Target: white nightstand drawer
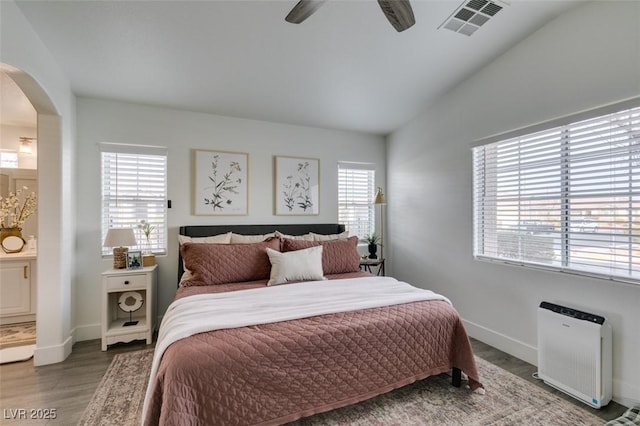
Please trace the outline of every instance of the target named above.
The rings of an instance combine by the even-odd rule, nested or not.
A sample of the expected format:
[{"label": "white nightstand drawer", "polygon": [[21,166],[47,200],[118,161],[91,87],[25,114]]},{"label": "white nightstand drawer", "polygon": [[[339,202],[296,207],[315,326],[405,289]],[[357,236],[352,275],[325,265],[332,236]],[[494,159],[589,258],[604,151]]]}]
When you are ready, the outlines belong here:
[{"label": "white nightstand drawer", "polygon": [[118,290],[125,290],[128,288],[144,288],[146,284],[147,276],[146,274],[137,274],[135,275],[128,275],[114,276],[106,277],[106,281],[107,291]]}]

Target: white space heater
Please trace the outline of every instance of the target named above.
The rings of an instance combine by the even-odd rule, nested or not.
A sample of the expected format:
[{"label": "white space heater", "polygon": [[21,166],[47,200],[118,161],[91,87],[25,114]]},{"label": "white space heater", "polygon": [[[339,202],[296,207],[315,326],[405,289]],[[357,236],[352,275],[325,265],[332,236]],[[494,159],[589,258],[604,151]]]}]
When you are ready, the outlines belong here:
[{"label": "white space heater", "polygon": [[609,403],[612,396],[612,328],[604,317],[543,301],[538,308],[538,376],[546,383],[595,408],[599,408]]}]

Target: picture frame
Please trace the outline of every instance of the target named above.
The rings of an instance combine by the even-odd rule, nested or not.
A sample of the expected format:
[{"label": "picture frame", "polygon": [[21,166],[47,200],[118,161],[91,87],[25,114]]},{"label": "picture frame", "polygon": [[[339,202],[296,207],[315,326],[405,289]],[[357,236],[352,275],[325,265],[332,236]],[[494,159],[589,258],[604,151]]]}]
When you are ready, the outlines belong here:
[{"label": "picture frame", "polygon": [[193,156],[193,211],[194,215],[248,215],[248,165],[249,159],[247,153],[199,149],[193,149]]},{"label": "picture frame", "polygon": [[320,176],[319,175],[320,160],[316,158],[281,156],[275,156],[274,191],[275,215],[319,215],[319,210]]},{"label": "picture frame", "polygon": [[140,251],[128,251],[127,254],[127,269],[139,269],[143,267],[142,252]]}]

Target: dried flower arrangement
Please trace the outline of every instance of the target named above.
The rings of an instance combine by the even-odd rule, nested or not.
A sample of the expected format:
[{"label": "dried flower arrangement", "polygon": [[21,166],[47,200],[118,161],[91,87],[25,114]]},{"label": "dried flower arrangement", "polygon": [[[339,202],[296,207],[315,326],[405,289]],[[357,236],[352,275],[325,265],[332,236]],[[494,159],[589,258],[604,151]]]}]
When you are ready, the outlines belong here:
[{"label": "dried flower arrangement", "polygon": [[0,227],[9,228],[21,228],[26,220],[28,218],[36,212],[37,206],[37,197],[35,191],[26,196],[23,203],[20,202],[20,195],[29,188],[25,186],[15,192],[10,192],[7,198],[0,197]]}]

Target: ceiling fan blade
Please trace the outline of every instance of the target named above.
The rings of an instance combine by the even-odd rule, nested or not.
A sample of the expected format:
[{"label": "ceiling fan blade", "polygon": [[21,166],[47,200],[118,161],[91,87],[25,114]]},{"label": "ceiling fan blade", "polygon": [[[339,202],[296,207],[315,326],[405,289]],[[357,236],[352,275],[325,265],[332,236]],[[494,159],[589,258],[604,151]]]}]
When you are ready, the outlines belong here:
[{"label": "ceiling fan blade", "polygon": [[415,19],[413,11],[409,1],[407,0],[377,0],[384,14],[395,29],[399,32],[401,32],[409,28],[415,24]]},{"label": "ceiling fan blade", "polygon": [[293,8],[285,18],[287,22],[298,24],[302,22],[310,16],[320,7],[327,1],[325,0],[300,0]]}]

